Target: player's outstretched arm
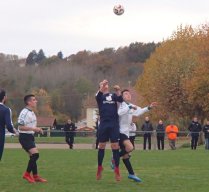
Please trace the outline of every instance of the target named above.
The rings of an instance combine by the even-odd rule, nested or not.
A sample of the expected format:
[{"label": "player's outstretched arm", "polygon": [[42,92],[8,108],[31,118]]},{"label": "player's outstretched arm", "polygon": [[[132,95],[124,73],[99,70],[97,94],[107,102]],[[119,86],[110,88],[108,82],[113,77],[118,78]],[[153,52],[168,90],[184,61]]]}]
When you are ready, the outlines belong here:
[{"label": "player's outstretched arm", "polygon": [[133,111],[133,116],[139,116],[147,112],[154,107],[157,106],[157,102],[152,102],[148,107],[142,108],[138,106],[133,106],[134,112]]},{"label": "player's outstretched arm", "polygon": [[133,112],[133,116],[137,116],[138,117],[143,114],[149,111],[148,107],[146,107],[142,108],[137,106],[133,106],[134,111]]}]

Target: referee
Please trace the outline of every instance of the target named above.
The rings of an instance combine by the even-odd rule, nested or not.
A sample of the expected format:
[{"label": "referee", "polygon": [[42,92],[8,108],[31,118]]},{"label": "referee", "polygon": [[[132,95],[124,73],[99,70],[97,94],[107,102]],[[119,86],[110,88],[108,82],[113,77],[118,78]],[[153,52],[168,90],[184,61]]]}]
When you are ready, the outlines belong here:
[{"label": "referee", "polygon": [[5,103],[7,99],[6,95],[6,91],[4,89],[0,89],[0,161],[1,159],[3,154],[5,138],[5,127],[7,128],[9,132],[14,133],[16,133],[16,131],[13,126],[13,124],[11,118],[11,112],[10,108],[8,108],[5,104]]},{"label": "referee", "polygon": [[[35,144],[34,136],[34,132],[43,134],[43,130],[42,129],[37,127],[37,121],[35,113],[32,111],[36,108],[37,104],[37,101],[34,95],[30,94],[25,96],[24,99],[26,106],[21,112],[18,118],[19,139],[20,144],[21,144],[23,149],[29,154],[29,160],[28,165],[26,171],[23,175],[23,178],[27,180],[29,183],[42,182],[47,182],[47,180],[42,178],[38,174],[37,165],[37,161],[39,157],[39,153],[37,148]],[[31,171],[33,174],[33,176],[31,176]]]}]

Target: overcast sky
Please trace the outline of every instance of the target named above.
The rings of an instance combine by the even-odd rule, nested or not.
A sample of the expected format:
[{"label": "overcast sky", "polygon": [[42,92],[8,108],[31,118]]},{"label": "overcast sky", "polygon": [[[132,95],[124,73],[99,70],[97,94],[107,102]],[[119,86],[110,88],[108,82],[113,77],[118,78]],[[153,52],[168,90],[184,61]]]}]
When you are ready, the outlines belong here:
[{"label": "overcast sky", "polygon": [[[25,58],[31,50],[38,50],[42,48],[47,56],[51,56],[61,50],[65,57],[85,49],[93,52],[102,50],[108,47],[112,47],[116,49],[121,46],[127,46],[133,42],[158,42],[168,38],[177,28],[181,24],[190,24],[195,27],[209,21],[209,0],[34,0],[0,0],[0,52],[8,54],[16,54]],[[121,16],[114,15],[113,10],[113,5],[121,3],[125,9],[125,13]]]}]

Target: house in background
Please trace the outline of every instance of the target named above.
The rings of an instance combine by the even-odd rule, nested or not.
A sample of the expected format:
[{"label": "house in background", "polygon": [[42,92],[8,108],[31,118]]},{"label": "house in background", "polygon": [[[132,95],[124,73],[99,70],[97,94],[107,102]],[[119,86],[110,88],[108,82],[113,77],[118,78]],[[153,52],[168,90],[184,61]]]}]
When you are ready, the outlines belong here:
[{"label": "house in background", "polygon": [[97,121],[98,108],[92,107],[88,107],[86,110],[86,117],[87,127],[94,128],[95,127],[96,119]]},{"label": "house in background", "polygon": [[56,126],[56,121],[55,117],[47,117],[37,116],[37,127],[40,127],[45,131],[46,135],[46,136],[50,137],[50,132],[52,128],[53,130]]},{"label": "house in background", "polygon": [[95,98],[96,97],[90,97],[89,94],[83,103],[83,110],[82,117],[83,115],[82,119],[86,119],[86,127],[91,128],[93,130],[95,129],[95,125],[97,117],[98,111],[97,104]]},{"label": "house in background", "polygon": [[94,132],[95,130],[95,124],[97,116],[98,110],[98,109],[93,107],[89,107],[87,108],[86,109],[86,119],[84,119],[81,121],[80,121],[76,124],[77,128],[76,132],[83,132],[83,135],[89,135],[87,136],[94,135],[89,133],[90,132]]}]

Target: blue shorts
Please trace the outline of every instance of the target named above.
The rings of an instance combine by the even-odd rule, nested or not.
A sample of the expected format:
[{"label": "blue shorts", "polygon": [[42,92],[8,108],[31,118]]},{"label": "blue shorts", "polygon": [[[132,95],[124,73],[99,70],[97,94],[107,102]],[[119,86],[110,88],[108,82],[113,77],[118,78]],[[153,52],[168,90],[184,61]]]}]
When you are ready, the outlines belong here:
[{"label": "blue shorts", "polygon": [[119,141],[119,125],[118,121],[116,122],[107,122],[103,121],[105,122],[100,122],[99,128],[98,131],[98,138],[99,142],[104,143],[102,142],[106,142],[110,140],[111,143],[114,143]]}]

